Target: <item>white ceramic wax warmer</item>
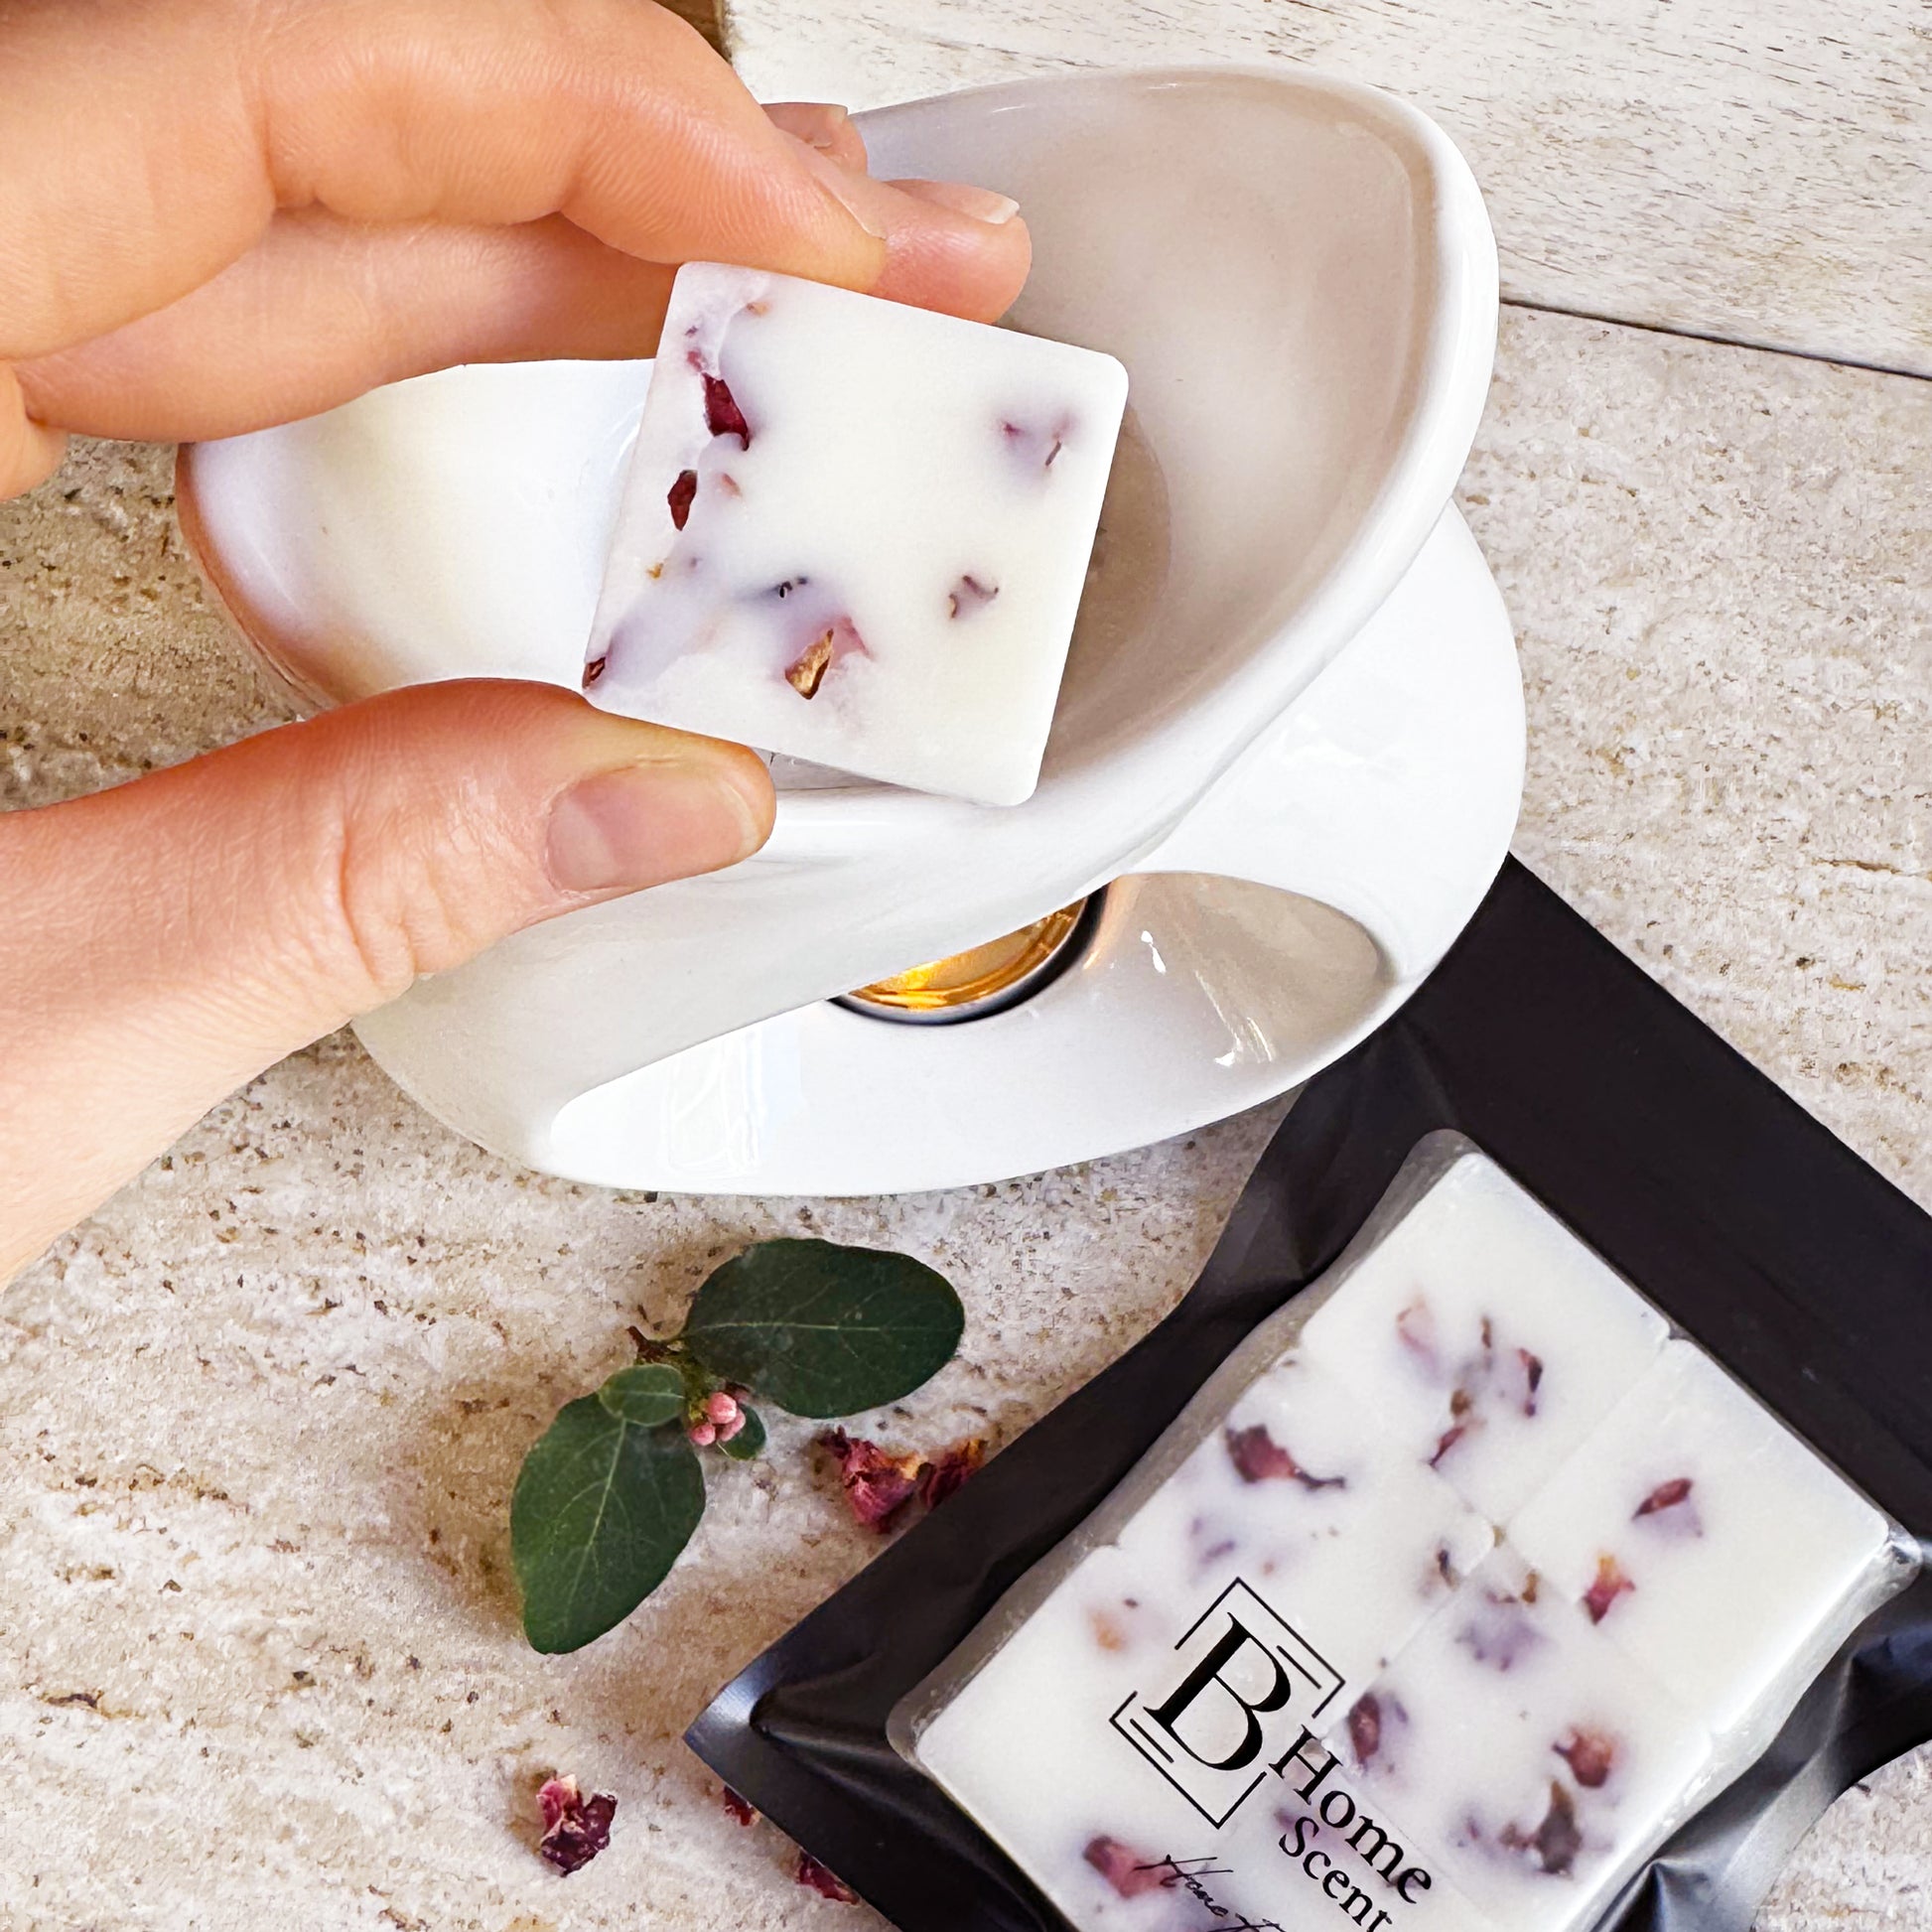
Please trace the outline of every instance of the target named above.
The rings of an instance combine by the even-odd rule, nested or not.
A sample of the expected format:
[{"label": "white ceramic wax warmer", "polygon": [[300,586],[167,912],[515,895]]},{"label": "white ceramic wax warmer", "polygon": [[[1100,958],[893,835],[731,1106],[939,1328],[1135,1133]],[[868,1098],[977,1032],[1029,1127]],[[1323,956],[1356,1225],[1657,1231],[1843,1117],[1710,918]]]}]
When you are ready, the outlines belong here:
[{"label": "white ceramic wax warmer", "polygon": [[[1225,1115],[1298,1083],[1357,1039],[1411,991],[1467,919],[1502,858],[1521,790],[1522,701],[1506,615],[1449,497],[1487,389],[1497,304],[1494,244],[1473,180],[1438,128],[1390,96],[1323,77],[1222,70],[1060,76],[905,104],[861,117],[877,173],[974,180],[1017,196],[1034,230],[1036,267],[1015,323],[1115,353],[1132,372],[1131,416],[1038,793],[1006,811],[812,774],[785,788],[768,849],[726,873],[596,907],[521,934],[360,1023],[368,1049],[427,1108],[480,1143],[547,1171],[599,1183],[708,1191],[888,1192],[1002,1177],[1153,1141]],[[397,385],[306,423],[183,452],[183,515],[210,576],[247,633],[307,691],[334,701],[427,678],[511,674],[575,685],[647,363],[472,367]],[[1017,928],[1106,886],[1076,961],[1029,1000],[962,1025],[908,1027],[830,1003],[831,997]]]}]

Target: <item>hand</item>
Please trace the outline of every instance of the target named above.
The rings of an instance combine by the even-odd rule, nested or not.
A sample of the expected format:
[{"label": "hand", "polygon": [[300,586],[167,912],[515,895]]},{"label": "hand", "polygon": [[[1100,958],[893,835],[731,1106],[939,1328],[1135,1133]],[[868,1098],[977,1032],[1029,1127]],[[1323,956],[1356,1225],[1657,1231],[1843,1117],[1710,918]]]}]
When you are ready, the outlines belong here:
[{"label": "hand", "polygon": [[[59,464],[66,432],[171,441],[229,434],[328,407],[377,383],[462,360],[650,353],[675,263],[694,257],[737,260],[991,320],[1026,277],[1029,238],[1006,199],[954,184],[875,182],[840,110],[807,105],[760,110],[697,35],[648,0],[0,0],[0,497],[31,486]],[[282,1055],[524,925],[614,895],[736,862],[767,836],[773,803],[761,763],[744,750],[609,717],[550,687],[471,682],[421,687],[283,729],[92,797],[0,818],[0,1281],[129,1176],[222,1095]]]}]

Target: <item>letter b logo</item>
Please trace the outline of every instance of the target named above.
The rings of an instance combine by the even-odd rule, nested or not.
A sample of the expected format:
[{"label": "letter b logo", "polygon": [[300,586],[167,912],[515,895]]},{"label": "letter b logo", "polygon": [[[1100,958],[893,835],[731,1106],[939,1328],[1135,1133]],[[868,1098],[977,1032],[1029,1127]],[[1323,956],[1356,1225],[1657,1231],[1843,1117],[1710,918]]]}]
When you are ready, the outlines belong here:
[{"label": "letter b logo", "polygon": [[1153,1698],[1131,1695],[1112,1716],[1113,1726],[1212,1825],[1219,1828],[1264,1777],[1270,1742],[1317,1720],[1342,1686],[1340,1675],[1251,1588],[1239,1580],[1228,1587],[1175,1644],[1179,1673]]},{"label": "letter b logo", "polygon": [[[1166,1700],[1144,1714],[1148,1723],[1159,1726],[1169,1739],[1210,1770],[1233,1771],[1245,1768],[1260,1756],[1265,1733],[1260,1718],[1285,1708],[1294,1685],[1281,1660],[1231,1612],[1226,1613],[1227,1628]],[[1235,1733],[1232,1747],[1222,1755],[1212,1754],[1229,1739],[1215,1732]],[[1195,1707],[1205,1698],[1208,1708],[1196,1714]]]}]

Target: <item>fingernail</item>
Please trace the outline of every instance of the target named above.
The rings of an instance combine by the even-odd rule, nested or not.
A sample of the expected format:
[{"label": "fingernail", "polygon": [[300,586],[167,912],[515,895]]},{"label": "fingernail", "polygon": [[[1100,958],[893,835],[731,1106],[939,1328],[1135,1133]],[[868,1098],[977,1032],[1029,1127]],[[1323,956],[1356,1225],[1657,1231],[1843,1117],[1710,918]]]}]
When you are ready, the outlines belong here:
[{"label": "fingernail", "polygon": [[787,133],[785,138],[790,141],[803,166],[816,177],[820,185],[869,234],[879,239],[887,239],[888,230],[878,208],[881,187],[867,176],[853,173],[841,167],[824,152],[794,134]]},{"label": "fingernail", "polygon": [[896,181],[892,185],[904,194],[992,226],[1004,225],[1019,212],[1019,203],[1008,196],[970,184],[912,179]]},{"label": "fingernail", "polygon": [[566,893],[593,893],[638,889],[726,867],[750,855],[762,842],[763,826],[749,797],[722,769],[706,765],[646,763],[608,770],[575,782],[556,799],[549,814],[545,865],[554,884]]},{"label": "fingernail", "polygon": [[834,103],[787,103],[786,110],[786,129],[815,150],[831,154],[851,116],[846,108]]}]

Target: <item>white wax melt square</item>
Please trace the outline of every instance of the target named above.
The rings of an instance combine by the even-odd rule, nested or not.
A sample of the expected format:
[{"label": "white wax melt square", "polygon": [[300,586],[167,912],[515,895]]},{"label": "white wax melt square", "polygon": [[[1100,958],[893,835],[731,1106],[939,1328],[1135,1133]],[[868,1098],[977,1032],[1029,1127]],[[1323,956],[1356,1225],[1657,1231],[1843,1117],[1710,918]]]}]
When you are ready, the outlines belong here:
[{"label": "white wax melt square", "polygon": [[1606,1264],[1484,1157],[1471,1153],[1458,1158],[1349,1274],[1337,1294],[1309,1320],[1301,1351],[1371,1405],[1396,1439],[1494,1522],[1503,1523],[1558,1467],[1653,1363],[1668,1326]]},{"label": "white wax melt square", "polygon": [[1242,1813],[1216,1851],[1211,1866],[1230,1875],[1210,1882],[1235,1915],[1185,1920],[1162,1932],[1262,1932],[1274,1925],[1287,1932],[1497,1932],[1491,1920],[1454,1889],[1431,1854],[1404,1840],[1403,1831],[1339,1765],[1305,1794],[1297,1785],[1330,1756],[1319,1740],[1311,1740],[1265,1795]]},{"label": "white wax melt square", "polygon": [[1717,1730],[1740,1724],[1775,1689],[1795,1698],[1794,1667],[1816,1666],[1848,1631],[1889,1569],[1890,1530],[1883,1516],[1691,1343],[1674,1340],[1647,1374],[1509,1527],[1510,1540],[1558,1591],[1585,1605],[1605,1633]]},{"label": "white wax melt square", "polygon": [[1652,1846],[1713,1759],[1712,1739],[1698,1720],[1659,1688],[1573,1601],[1540,1585],[1516,1553],[1500,1548],[1354,1705],[1325,1738],[1370,1807],[1500,1932],[1565,1932],[1586,1924],[1620,1867]]},{"label": "white wax melt square", "polygon": [[1173,1639],[1185,1625],[1185,1595],[1169,1577],[1148,1577],[1118,1549],[1103,1546],[1080,1563],[917,1736],[918,1760],[1032,1875],[1078,1927],[1093,1928],[1142,1924],[1154,1908],[1137,1902],[1161,1887],[1139,1869],[1207,1831],[1182,1791],[1137,1758],[1136,1748],[1111,1721],[1143,1680],[1168,1674]]},{"label": "white wax melt square", "polygon": [[600,707],[891,782],[1002,806],[1023,802],[1035,788],[1126,401],[1127,373],[1112,356],[782,276],[711,264],[687,264],[676,277],[595,621],[584,687]]},{"label": "white wax melt square", "polygon": [[[1273,1777],[1251,1747],[1252,1706],[1279,1727],[1296,1713],[1316,1728],[1411,1635],[1493,1546],[1493,1532],[1440,1478],[1395,1448],[1346,1389],[1292,1358],[1260,1374],[1177,1464],[1123,1485],[1139,1507],[1028,1614],[917,1737],[918,1760],[1021,1861],[1078,1925],[1133,1924],[1142,1896],[1204,1880],[1219,1903],[1282,1922],[1306,1888],[1274,1845],[1279,1823],[1232,1867],[1217,1850],[1215,1875],[1157,1870],[1166,1855],[1215,1848],[1217,1828]],[[1463,1931],[1449,1902],[1417,1927]]]},{"label": "white wax melt square", "polygon": [[1390,1656],[1493,1545],[1493,1531],[1442,1479],[1391,1442],[1345,1386],[1292,1356],[1253,1381],[1223,1421],[1146,1502],[1119,1535],[1120,1548],[1148,1575],[1181,1581],[1187,1622],[1207,1598],[1238,1577],[1282,1607],[1348,1684],[1360,1682]]},{"label": "white wax melt square", "polygon": [[[1312,1725],[1285,1727],[1288,1740],[1340,1708],[1332,1677],[1311,1681],[1322,1668],[1247,1591],[1224,1591],[1204,1618],[1194,1593],[1115,1547],[1089,1555],[919,1736],[918,1760],[1021,1864],[1080,1932],[1164,1932],[1242,1919],[1286,1932],[1332,1932],[1337,1905],[1387,1932],[1485,1932],[1484,1923],[1444,1881],[1391,1896],[1387,1853],[1375,1863],[1373,1845],[1312,1823],[1297,1825],[1311,1808],[1297,1802],[1261,1757],[1232,1781],[1245,1803],[1188,1777],[1191,1750],[1225,1760],[1245,1743],[1244,1699],[1267,1708],[1283,1669]],[[1215,1680],[1175,1716],[1188,1740],[1161,1744],[1159,1713],[1210,1656]],[[1144,1691],[1158,1682],[1170,1695],[1152,1711]],[[1350,1874],[1324,1894],[1321,1883],[1334,1868]]]}]

